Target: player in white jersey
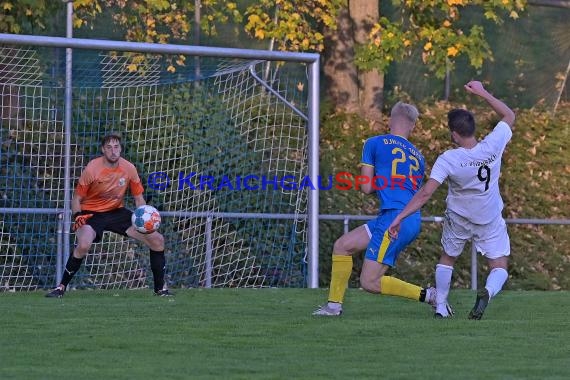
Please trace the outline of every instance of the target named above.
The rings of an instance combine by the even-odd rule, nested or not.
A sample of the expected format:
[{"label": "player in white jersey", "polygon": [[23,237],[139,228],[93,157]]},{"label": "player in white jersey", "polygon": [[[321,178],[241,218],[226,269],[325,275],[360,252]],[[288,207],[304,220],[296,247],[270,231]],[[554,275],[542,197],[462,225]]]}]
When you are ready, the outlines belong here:
[{"label": "player in white jersey", "polygon": [[397,237],[402,220],[422,207],[430,198],[435,190],[447,179],[448,185],[447,205],[441,241],[444,251],[436,267],[435,279],[437,292],[435,317],[446,318],[452,315],[447,299],[449,293],[454,263],[463,250],[465,243],[472,238],[477,251],[487,258],[490,271],[484,288],[478,291],[475,304],[467,318],[477,320],[481,318],[490,299],[499,293],[508,277],[507,266],[507,258],[510,254],[510,243],[505,221],[502,216],[503,202],[498,187],[502,155],[512,135],[511,127],[515,120],[515,114],[510,108],[487,91],[479,81],[472,81],[463,86],[467,91],[484,99],[502,118],[492,131],[481,141],[476,140],[474,116],[468,111],[461,109],[454,109],[448,113],[448,123],[452,141],[459,147],[445,152],[438,157],[432,169],[430,178],[394,220],[388,230],[393,238]]}]

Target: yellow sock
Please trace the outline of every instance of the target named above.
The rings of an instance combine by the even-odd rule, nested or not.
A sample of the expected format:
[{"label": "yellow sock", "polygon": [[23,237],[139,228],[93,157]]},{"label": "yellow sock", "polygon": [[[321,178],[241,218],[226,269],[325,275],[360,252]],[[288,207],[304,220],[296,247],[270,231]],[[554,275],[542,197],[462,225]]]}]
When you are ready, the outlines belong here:
[{"label": "yellow sock", "polygon": [[349,279],[352,272],[353,260],[351,255],[339,255],[333,254],[332,259],[332,264],[331,279],[328,302],[333,302],[342,303],[343,301],[345,292],[348,286]]},{"label": "yellow sock", "polygon": [[401,280],[394,277],[386,276],[382,276],[380,282],[380,289],[381,294],[397,296],[411,299],[419,301],[422,288],[421,287]]}]

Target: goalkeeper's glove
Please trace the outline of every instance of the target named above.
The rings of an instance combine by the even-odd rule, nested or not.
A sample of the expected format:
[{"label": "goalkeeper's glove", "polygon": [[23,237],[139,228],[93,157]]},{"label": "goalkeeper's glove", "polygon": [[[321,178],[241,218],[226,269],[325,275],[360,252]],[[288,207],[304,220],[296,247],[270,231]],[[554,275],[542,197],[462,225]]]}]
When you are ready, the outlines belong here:
[{"label": "goalkeeper's glove", "polygon": [[74,232],[76,231],[84,225],[86,224],[87,220],[93,216],[93,213],[88,213],[78,212],[73,214],[74,222],[72,226],[72,231]]}]

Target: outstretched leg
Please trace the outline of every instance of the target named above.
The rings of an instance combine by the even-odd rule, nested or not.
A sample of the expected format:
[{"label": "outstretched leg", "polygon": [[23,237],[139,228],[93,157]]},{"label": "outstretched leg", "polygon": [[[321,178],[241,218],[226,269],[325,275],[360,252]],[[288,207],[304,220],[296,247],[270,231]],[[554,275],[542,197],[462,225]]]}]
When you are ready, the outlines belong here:
[{"label": "outstretched leg", "polygon": [[364,262],[360,280],[361,285],[363,289],[370,293],[388,295],[401,297],[427,303],[434,304],[436,293],[434,288],[423,288],[419,286],[402,280],[392,276],[385,276],[386,271],[390,268],[388,266],[366,258]]},{"label": "outstretched leg", "polygon": [[360,226],[336,240],[333,247],[331,277],[331,281],[329,290],[328,303],[314,311],[312,315],[331,316],[338,316],[342,314],[342,305],[352,270],[353,266],[353,262],[352,255],[365,249],[370,239],[368,232],[365,226]]},{"label": "outstretched leg", "polygon": [[397,238],[391,238],[387,230],[388,227],[398,212],[396,209],[392,211],[384,212],[376,224],[369,244],[366,250],[365,258],[363,266],[360,280],[362,288],[369,292],[402,297],[412,299],[417,301],[435,304],[435,289],[431,288],[425,289],[417,285],[406,282],[391,276],[385,276],[386,271],[390,268],[394,266],[400,253],[416,238],[420,231],[421,220],[419,214],[408,217],[401,224],[400,232]]},{"label": "outstretched leg", "polygon": [[80,268],[83,260],[87,254],[96,236],[96,232],[91,226],[86,224],[76,231],[77,244],[73,251],[72,255],[69,256],[65,268],[60,284],[45,296],[49,298],[61,298],[65,294],[66,288]]},{"label": "outstretched leg", "polygon": [[142,234],[138,232],[131,226],[127,231],[128,236],[144,243],[149,247],[150,255],[150,262],[151,270],[153,274],[154,294],[158,296],[172,296],[173,294],[169,292],[165,285],[165,276],[166,260],[164,252],[164,239],[163,235],[157,232],[154,232],[150,234]]}]

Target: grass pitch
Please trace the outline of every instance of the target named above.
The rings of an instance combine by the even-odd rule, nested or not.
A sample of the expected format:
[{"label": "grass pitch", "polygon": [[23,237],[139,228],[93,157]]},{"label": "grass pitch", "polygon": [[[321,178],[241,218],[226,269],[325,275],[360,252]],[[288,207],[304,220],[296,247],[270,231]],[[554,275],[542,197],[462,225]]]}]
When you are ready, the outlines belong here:
[{"label": "grass pitch", "polygon": [[70,291],[61,299],[46,299],[43,292],[0,293],[0,379],[336,379],[567,379],[570,374],[570,305],[568,292],[505,291],[492,301],[482,321],[469,321],[466,317],[475,299],[475,292],[466,290],[452,291],[450,298],[457,315],[451,320],[434,320],[428,305],[393,297],[371,295],[356,289],[347,291],[344,314],[339,318],[315,317],[310,313],[326,299],[327,291],[323,289],[186,289],[177,291],[174,298],[153,297],[150,290]]}]

